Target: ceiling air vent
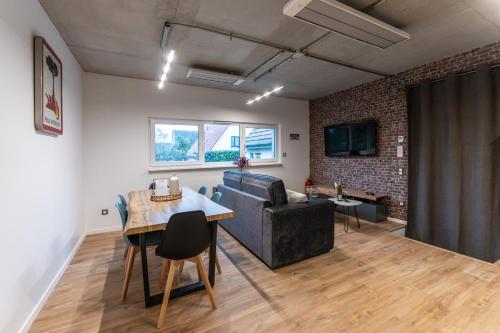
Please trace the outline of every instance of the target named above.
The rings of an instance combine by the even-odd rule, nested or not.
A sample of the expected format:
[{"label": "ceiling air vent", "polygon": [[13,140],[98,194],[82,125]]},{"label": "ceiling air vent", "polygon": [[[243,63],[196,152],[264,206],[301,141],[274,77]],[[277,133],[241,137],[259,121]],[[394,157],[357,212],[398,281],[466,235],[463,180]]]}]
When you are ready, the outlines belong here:
[{"label": "ceiling air vent", "polygon": [[406,32],[341,3],[334,0],[290,0],[285,5],[283,9],[283,14],[323,28],[347,37],[381,48],[386,48],[395,44],[409,39],[410,35]]},{"label": "ceiling air vent", "polygon": [[196,68],[190,68],[186,76],[187,78],[203,80],[221,83],[227,84],[231,84],[236,86],[240,84],[245,81],[244,77],[226,73],[222,72],[204,69]]}]

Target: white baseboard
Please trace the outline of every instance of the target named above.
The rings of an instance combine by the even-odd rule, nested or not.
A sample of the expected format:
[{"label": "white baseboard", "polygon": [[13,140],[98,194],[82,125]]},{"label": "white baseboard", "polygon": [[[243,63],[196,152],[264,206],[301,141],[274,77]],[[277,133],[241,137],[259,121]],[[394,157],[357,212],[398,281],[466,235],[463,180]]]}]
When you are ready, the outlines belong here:
[{"label": "white baseboard", "polygon": [[59,270],[50,283],[40,299],[35,306],[22,326],[19,332],[24,333],[28,332],[31,326],[37,317],[39,313],[45,304],[52,292],[65,272],[81,245],[87,234],[84,232]]},{"label": "white baseboard", "polygon": [[398,223],[403,225],[407,225],[407,221],[395,218],[389,217],[388,216],[387,220],[393,222]]},{"label": "white baseboard", "polygon": [[120,226],[115,226],[111,227],[101,228],[97,229],[89,230],[86,231],[86,235],[91,235],[104,233],[116,231],[122,230],[122,227]]},{"label": "white baseboard", "polygon": [[38,301],[19,331],[20,333],[24,333],[28,332],[31,326],[40,312],[56,286],[60,280],[76,254],[87,235],[97,234],[122,230],[122,226],[116,226],[114,227],[103,228],[85,231],[77,242],[65,261],[46,289],[39,301]]}]

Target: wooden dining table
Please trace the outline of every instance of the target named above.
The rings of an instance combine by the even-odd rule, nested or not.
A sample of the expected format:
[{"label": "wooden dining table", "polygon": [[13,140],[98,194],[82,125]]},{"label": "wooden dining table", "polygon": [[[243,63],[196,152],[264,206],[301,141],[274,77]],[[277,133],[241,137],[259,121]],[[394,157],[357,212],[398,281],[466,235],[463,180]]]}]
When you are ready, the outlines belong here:
[{"label": "wooden dining table", "polygon": [[[135,191],[127,193],[129,200],[127,205],[128,215],[127,223],[124,229],[124,235],[138,235],[140,244],[144,293],[145,307],[149,307],[157,304],[161,304],[163,299],[163,293],[151,295],[150,290],[146,247],[145,234],[153,231],[164,230],[171,216],[177,213],[191,211],[200,210],[204,212],[211,229],[211,244],[209,254],[209,281],[213,287],[215,283],[215,263],[217,243],[217,224],[218,220],[231,218],[235,217],[235,212],[216,203],[199,193],[188,187],[182,187],[182,198],[176,200],[159,202],[151,201],[149,190],[141,191]],[[170,299],[196,292],[205,289],[203,282],[200,281],[171,290]]]}]

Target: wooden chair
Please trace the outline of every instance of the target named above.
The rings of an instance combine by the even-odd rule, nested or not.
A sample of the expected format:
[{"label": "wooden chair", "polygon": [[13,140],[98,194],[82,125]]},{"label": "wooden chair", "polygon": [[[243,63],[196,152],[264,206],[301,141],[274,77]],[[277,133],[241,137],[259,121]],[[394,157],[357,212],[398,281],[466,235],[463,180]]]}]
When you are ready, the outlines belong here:
[{"label": "wooden chair", "polygon": [[163,300],[157,325],[158,329],[162,327],[164,323],[176,268],[187,260],[194,261],[196,264],[199,278],[203,281],[212,306],[215,310],[217,307],[215,296],[204,269],[200,255],[209,247],[211,240],[211,232],[203,211],[192,211],[174,214],[170,219],[165,229],[164,235],[160,244],[156,249],[155,253],[164,259],[162,271],[168,270],[167,278]]},{"label": "wooden chair", "polygon": [[119,199],[123,206],[126,207],[127,207],[127,200],[125,198],[122,194],[118,194]]},{"label": "wooden chair", "polygon": [[[211,198],[211,200],[215,202],[215,203],[219,203],[221,198],[222,194],[221,192],[214,192]],[[184,265],[182,262],[179,266],[177,273],[176,282],[179,283],[180,281]],[[221,274],[222,272],[221,266],[218,255],[216,253],[215,261],[218,273]],[[162,269],[162,276],[160,276],[160,288],[163,288],[164,278],[166,271],[164,273]],[[206,252],[210,251],[209,250],[208,248],[205,252]]]},{"label": "wooden chair", "polygon": [[[136,254],[140,252],[140,244],[138,235],[132,235],[128,236],[124,235],[123,238],[127,246],[126,255],[125,274],[121,297],[122,301],[125,300],[128,289],[129,284],[134,262]],[[157,231],[151,232],[145,234],[146,246],[149,247],[158,246],[163,238],[163,231]],[[119,212],[121,218],[122,224],[122,228],[125,228],[128,217],[128,213],[125,205],[119,200],[115,205],[115,206]]]},{"label": "wooden chair", "polygon": [[[123,206],[123,207],[127,207],[127,202],[124,196],[120,194],[118,194],[118,197],[120,201]],[[127,258],[128,254],[129,246],[126,246],[125,249],[124,254],[124,258]],[[123,225],[123,220],[122,223]],[[125,210],[126,212],[126,209]],[[121,216],[121,213],[120,214]]]},{"label": "wooden chair", "polygon": [[214,192],[212,195],[211,200],[216,203],[219,204],[220,200],[222,196],[222,193],[220,192]]},{"label": "wooden chair", "polygon": [[207,191],[207,187],[205,186],[203,186],[199,188],[198,193],[204,195],[206,195]]}]

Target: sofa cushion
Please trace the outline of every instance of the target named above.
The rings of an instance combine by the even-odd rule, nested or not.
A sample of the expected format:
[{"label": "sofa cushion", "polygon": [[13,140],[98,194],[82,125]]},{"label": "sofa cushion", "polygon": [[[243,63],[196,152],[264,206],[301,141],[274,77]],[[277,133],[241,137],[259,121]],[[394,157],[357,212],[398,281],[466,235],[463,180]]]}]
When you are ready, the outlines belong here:
[{"label": "sofa cushion", "polygon": [[241,184],[241,189],[242,191],[259,197],[264,198],[270,202],[272,206],[286,204],[288,203],[287,197],[284,185],[282,180],[278,178],[270,176],[264,175],[246,173],[242,175]]},{"label": "sofa cushion", "polygon": [[226,171],[224,172],[223,181],[224,185],[238,190],[242,190],[241,182],[243,173],[239,171]]},{"label": "sofa cushion", "polygon": [[303,193],[297,192],[292,190],[286,189],[286,191],[288,203],[292,203],[307,202],[309,201],[307,195]]}]

